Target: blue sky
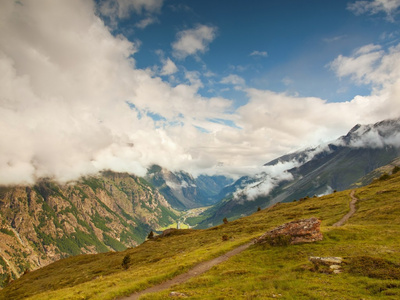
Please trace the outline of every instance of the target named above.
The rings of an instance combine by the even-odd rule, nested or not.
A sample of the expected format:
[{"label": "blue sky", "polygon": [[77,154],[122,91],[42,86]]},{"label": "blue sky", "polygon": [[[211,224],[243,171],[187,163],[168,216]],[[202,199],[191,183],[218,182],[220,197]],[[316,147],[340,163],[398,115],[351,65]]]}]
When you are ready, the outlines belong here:
[{"label": "blue sky", "polygon": [[[370,43],[379,44],[386,48],[399,39],[399,24],[397,20],[389,20],[384,11],[373,15],[369,13],[357,15],[350,8],[356,1],[327,0],[303,1],[294,0],[266,1],[176,1],[172,0],[164,2],[159,12],[155,13],[157,21],[143,29],[135,28],[135,24],[143,18],[143,14],[132,13],[130,17],[119,22],[114,30],[114,34],[122,33],[131,41],[140,41],[140,49],[134,56],[138,68],[152,68],[160,64],[160,49],[164,58],[171,58],[179,70],[174,75],[174,80],[184,81],[184,70],[198,71],[204,86],[199,92],[203,95],[208,96],[218,95],[234,99],[239,106],[246,101],[246,95],[239,91],[235,91],[231,85],[221,83],[222,79],[230,75],[242,77],[246,86],[280,92],[286,91],[295,95],[319,97],[331,102],[350,101],[355,95],[368,95],[372,88],[364,84],[356,84],[337,77],[329,65],[338,55],[351,55],[354,50]],[[208,43],[205,51],[190,55],[183,59],[175,58],[172,46],[179,32],[192,29],[202,25],[215,29],[215,37]],[[169,81],[168,76],[164,76],[164,80]]]},{"label": "blue sky", "polygon": [[0,114],[0,184],[31,183],[42,177],[49,177],[65,182],[106,169],[143,175],[151,164],[158,164],[170,170],[185,170],[193,174],[223,174],[235,177],[260,172],[265,163],[287,153],[328,142],[346,133],[357,123],[368,124],[400,116],[400,0],[239,1],[117,0],[36,0],[0,1]]}]

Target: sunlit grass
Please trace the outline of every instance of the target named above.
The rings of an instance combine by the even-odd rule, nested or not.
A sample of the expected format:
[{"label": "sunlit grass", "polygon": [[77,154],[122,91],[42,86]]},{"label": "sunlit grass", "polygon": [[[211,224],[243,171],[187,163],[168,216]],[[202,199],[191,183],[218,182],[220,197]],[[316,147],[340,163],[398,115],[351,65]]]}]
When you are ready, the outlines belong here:
[{"label": "sunlit grass", "polygon": [[[383,259],[400,265],[400,176],[396,175],[384,181],[376,181],[371,185],[357,190],[356,196],[360,198],[357,204],[358,212],[342,227],[331,226],[349,211],[350,191],[338,192],[327,196],[289,203],[283,203],[241,219],[219,226],[205,230],[180,230],[170,236],[148,241],[138,247],[119,252],[71,257],[25,275],[0,292],[0,299],[19,299],[30,296],[28,299],[111,299],[150,287],[184,272],[200,262],[214,258],[260,235],[269,229],[295,219],[306,218],[315,216],[322,220],[323,242],[282,247],[274,247],[263,245],[254,245],[245,251],[212,269],[208,272],[181,285],[164,292],[143,296],[142,299],[165,299],[171,291],[178,291],[186,294],[191,299],[266,299],[276,297],[284,299],[400,299],[400,280],[396,279],[387,280],[354,274],[346,272],[336,275],[315,272],[308,260],[309,256],[341,256],[347,259],[364,256]],[[121,264],[127,254],[130,258],[129,270],[125,270]],[[227,242],[222,239],[223,235],[229,236]]]}]

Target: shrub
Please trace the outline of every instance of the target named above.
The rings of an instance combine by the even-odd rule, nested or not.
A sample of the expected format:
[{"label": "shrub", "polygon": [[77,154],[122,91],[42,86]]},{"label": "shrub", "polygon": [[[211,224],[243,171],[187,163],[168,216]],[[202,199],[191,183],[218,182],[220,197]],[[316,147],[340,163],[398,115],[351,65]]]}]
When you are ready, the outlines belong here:
[{"label": "shrub", "polygon": [[9,285],[11,283],[12,279],[10,274],[8,273],[6,276],[6,277],[3,284],[4,286],[5,287]]},{"label": "shrub", "polygon": [[258,206],[257,211],[261,211],[261,207],[259,207]]},{"label": "shrub", "polygon": [[347,265],[348,271],[353,274],[364,276],[372,278],[387,279],[393,279],[397,280],[400,279],[400,265],[394,263],[390,261],[380,258],[365,256],[360,256],[351,258]]},{"label": "shrub", "polygon": [[228,235],[223,235],[222,237],[222,241],[228,241],[229,239]]},{"label": "shrub", "polygon": [[126,271],[129,267],[129,265],[131,261],[130,257],[128,254],[124,256],[122,263],[122,266]]},{"label": "shrub", "polygon": [[226,224],[228,223],[228,221],[226,217],[223,219],[223,223]]},{"label": "shrub", "polygon": [[153,239],[154,237],[154,232],[152,231],[151,230],[147,237],[149,239]]},{"label": "shrub", "polygon": [[386,173],[385,173],[379,177],[379,180],[382,181],[386,180],[390,178],[390,175]]},{"label": "shrub", "polygon": [[265,239],[266,243],[272,246],[286,246],[290,245],[291,241],[291,236],[289,235],[279,235],[275,236],[270,236]]},{"label": "shrub", "polygon": [[399,172],[400,171],[400,167],[399,166],[395,166],[392,171],[392,174],[395,174]]}]

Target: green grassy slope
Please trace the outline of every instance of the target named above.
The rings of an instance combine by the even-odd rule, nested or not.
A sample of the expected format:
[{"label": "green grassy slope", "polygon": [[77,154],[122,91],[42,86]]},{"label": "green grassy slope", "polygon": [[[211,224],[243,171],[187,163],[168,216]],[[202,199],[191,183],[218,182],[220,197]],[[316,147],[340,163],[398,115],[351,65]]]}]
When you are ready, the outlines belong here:
[{"label": "green grassy slope", "polygon": [[[370,185],[356,190],[356,196],[360,199],[357,204],[358,211],[344,226],[339,228],[330,226],[348,212],[350,190],[308,200],[280,204],[226,224],[205,230],[181,230],[169,236],[152,241],[148,241],[138,247],[121,252],[114,252],[96,255],[86,255],[68,258],[22,276],[0,292],[0,299],[108,299],[142,290],[186,271],[199,262],[213,258],[255,238],[272,228],[292,220],[314,216],[322,220],[323,241],[317,243],[274,247],[267,245],[254,245],[242,253],[215,267],[206,273],[170,290],[150,295],[145,295],[140,299],[166,299],[172,290],[184,293],[191,299],[266,299],[278,297],[284,299],[400,299],[400,241],[400,172],[384,180],[377,180]],[[308,260],[309,256],[343,256],[346,262],[343,273],[336,275],[323,273],[315,269]],[[123,257],[129,257],[129,267],[126,271],[122,266]],[[221,239],[225,235],[229,237],[228,242]]]}]

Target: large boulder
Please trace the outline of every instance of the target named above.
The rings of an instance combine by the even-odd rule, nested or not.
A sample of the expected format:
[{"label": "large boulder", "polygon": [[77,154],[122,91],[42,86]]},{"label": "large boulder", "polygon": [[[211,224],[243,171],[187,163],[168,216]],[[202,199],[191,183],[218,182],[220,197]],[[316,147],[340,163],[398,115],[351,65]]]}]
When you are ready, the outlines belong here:
[{"label": "large boulder", "polygon": [[266,243],[273,245],[284,245],[291,244],[308,243],[322,240],[323,236],[320,231],[320,227],[321,221],[314,217],[312,218],[299,220],[286,223],[271,230],[267,232],[257,239],[256,242],[261,244]]}]

